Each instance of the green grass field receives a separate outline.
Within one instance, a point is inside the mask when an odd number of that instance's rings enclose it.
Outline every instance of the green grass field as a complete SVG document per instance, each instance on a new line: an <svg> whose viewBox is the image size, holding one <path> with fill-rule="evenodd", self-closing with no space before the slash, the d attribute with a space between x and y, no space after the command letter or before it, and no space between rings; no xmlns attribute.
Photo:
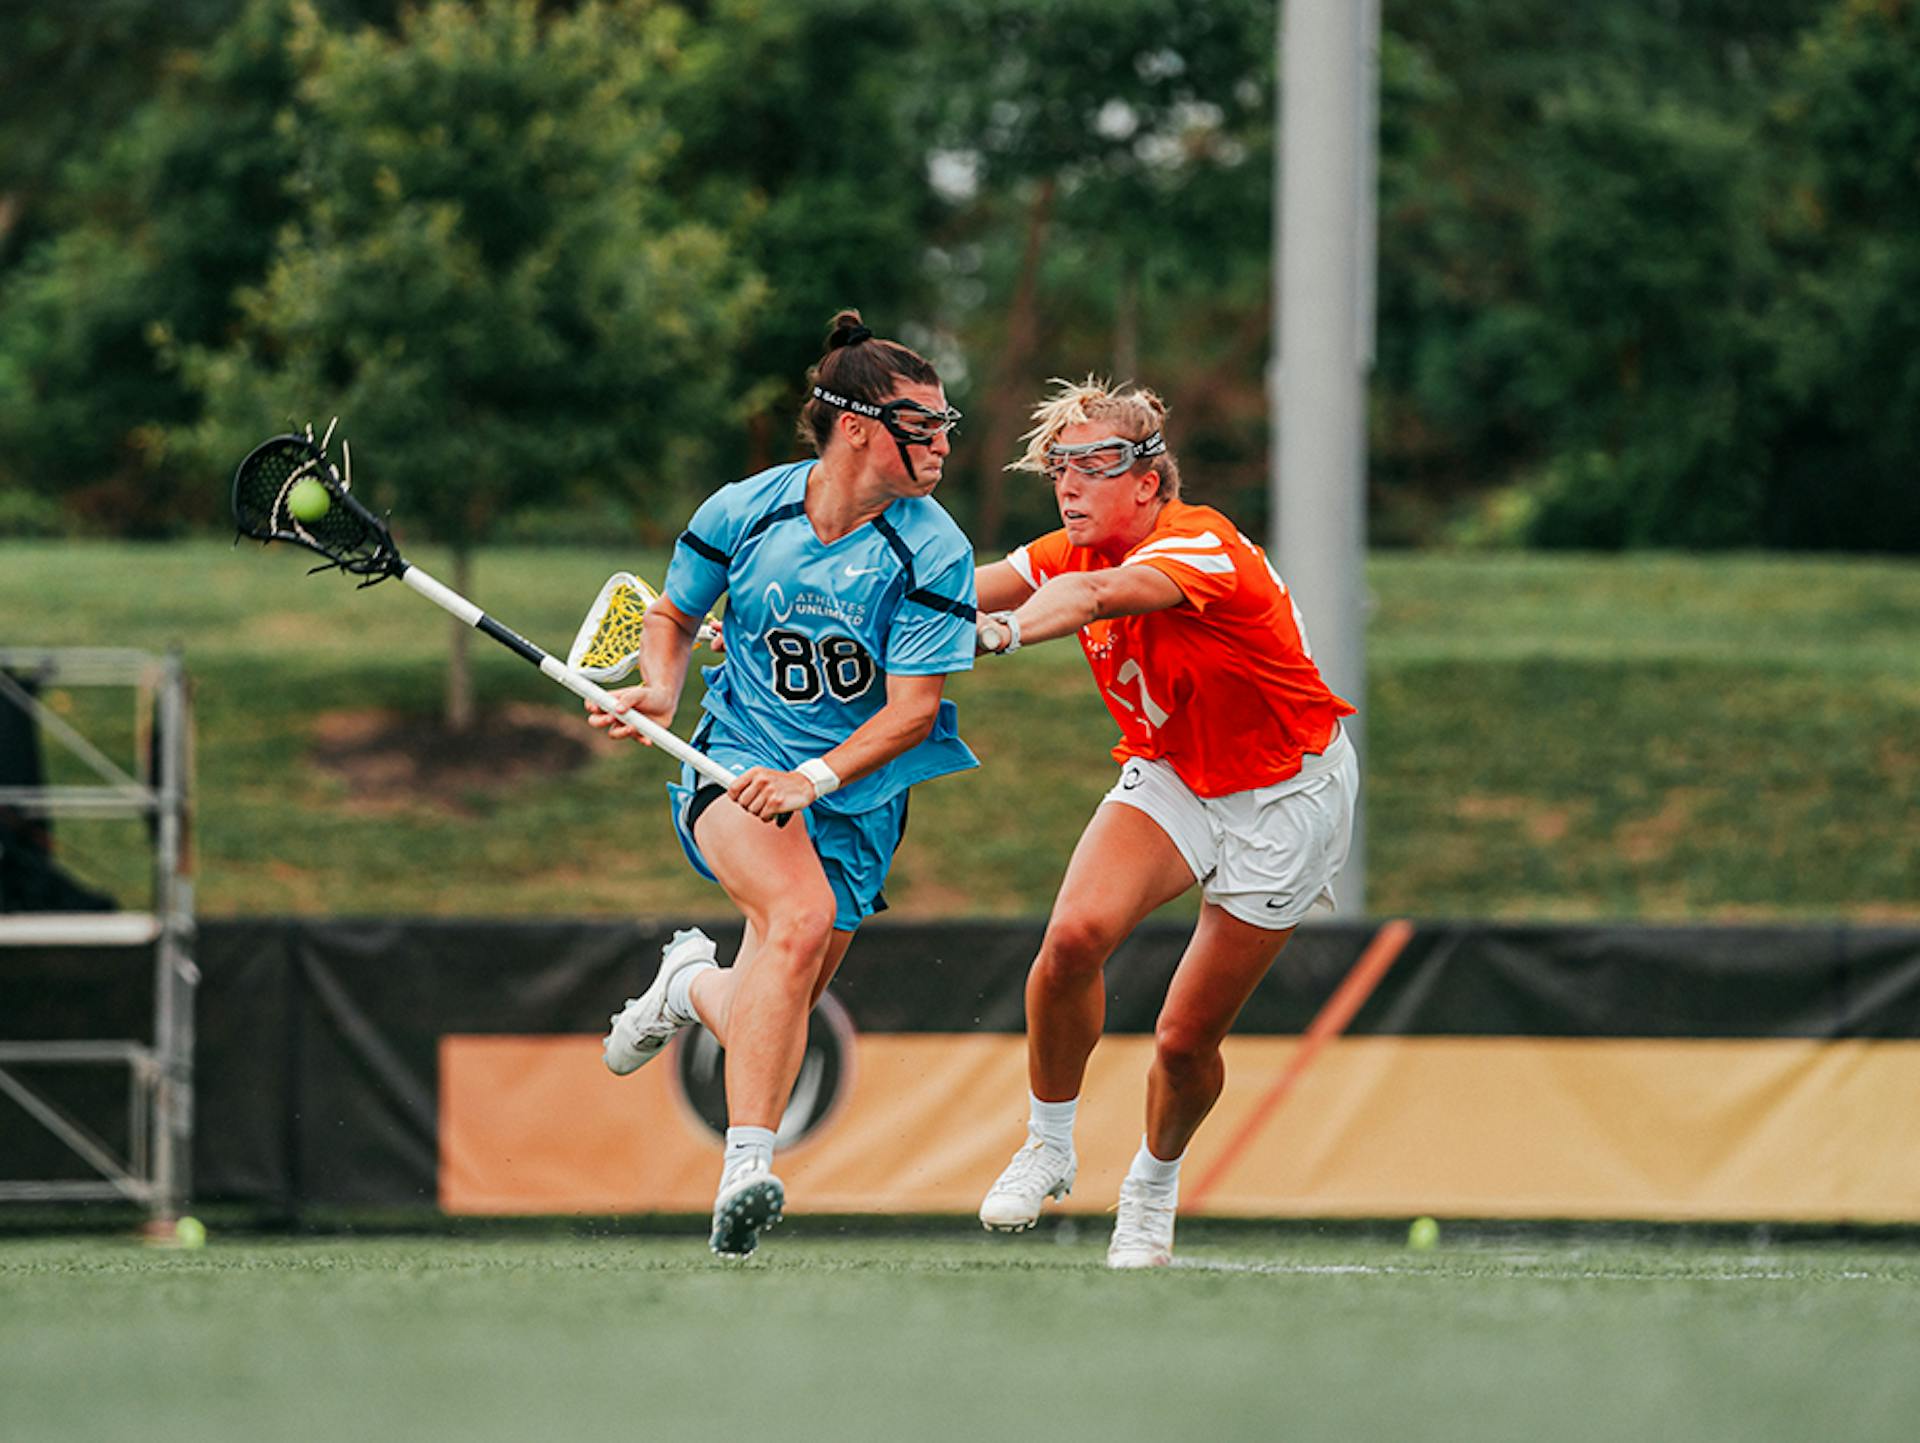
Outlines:
<svg viewBox="0 0 1920 1443"><path fill-rule="evenodd" d="M1910 1250L1802 1245L1745 1248L1526 1240L1524 1233L1417 1254L1378 1240L1242 1231L1183 1244L1184 1266L1150 1275L1108 1273L1096 1238L852 1237L803 1218L772 1237L751 1265L718 1267L696 1239L621 1236L215 1241L202 1253L169 1253L106 1240L0 1240L0 1437L27 1443L255 1443L261 1439L548 1440L569 1439L968 1440L1556 1440L1685 1439L1691 1443L1911 1439L1920 1405L1914 1346L1920 1311L1920 1257Z"/></svg>
<svg viewBox="0 0 1920 1443"><path fill-rule="evenodd" d="M1374 912L1515 918L1920 919L1920 645L1920 565L1889 561L1737 557L1381 556L1372 561L1371 671L1366 709L1371 908ZM0 543L0 644L183 646L198 689L200 907L204 914L714 915L723 899L685 870L663 819L663 760L630 744L597 742L587 765L546 781L476 771L429 796L399 780L361 791L317 760L316 742L368 715L431 719L439 704L448 619L397 585L359 593L335 577L306 578L297 556L202 541L169 545ZM1110 780L1113 730L1074 645L1063 643L983 666L950 687L985 771L920 787L890 894L901 916L1044 913L1077 833ZM604 576L623 565L657 573L660 560L616 551L518 549L483 554L471 588L481 605L551 649L562 650ZM513 656L474 640L483 704L528 706L566 727L575 703ZM137 890L140 847L130 824L68 822L60 832L69 861L126 892ZM126 695L55 697L73 715L128 737ZM445 577L445 556L423 548L419 562Z"/></svg>

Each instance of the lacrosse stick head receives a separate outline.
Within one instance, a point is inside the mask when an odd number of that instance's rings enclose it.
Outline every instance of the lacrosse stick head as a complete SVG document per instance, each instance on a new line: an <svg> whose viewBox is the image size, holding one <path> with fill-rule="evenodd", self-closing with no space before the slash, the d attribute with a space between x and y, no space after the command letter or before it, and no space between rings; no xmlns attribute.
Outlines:
<svg viewBox="0 0 1920 1443"><path fill-rule="evenodd" d="M638 668L644 617L657 595L649 584L626 571L616 572L608 579L582 622L568 655L568 666L603 685L624 679Z"/></svg>
<svg viewBox="0 0 1920 1443"><path fill-rule="evenodd" d="M605 686L625 678L638 670L645 613L659 595L645 580L623 570L610 576L583 620L568 654L568 667ZM694 643L719 648L720 624L710 615L701 621Z"/></svg>
<svg viewBox="0 0 1920 1443"><path fill-rule="evenodd" d="M350 452L345 473L334 465L326 449L334 431L330 425L325 437L316 442L311 430L273 437L252 450L235 471L232 495L233 518L240 534L265 543L291 542L325 557L330 566L364 578L370 584L406 569L385 523L351 495ZM329 505L310 520L315 508L303 502L310 493L309 480L325 490ZM306 491L300 500L294 499L297 487Z"/></svg>

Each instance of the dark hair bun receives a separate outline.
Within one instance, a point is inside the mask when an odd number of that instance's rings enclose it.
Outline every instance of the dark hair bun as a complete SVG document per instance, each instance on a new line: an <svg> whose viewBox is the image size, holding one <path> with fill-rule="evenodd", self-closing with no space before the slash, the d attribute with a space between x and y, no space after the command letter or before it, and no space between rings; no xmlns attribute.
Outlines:
<svg viewBox="0 0 1920 1443"><path fill-rule="evenodd" d="M860 311L849 308L839 311L832 320L824 353L806 375L806 387L813 393L803 404L799 420L799 436L817 455L825 453L837 419L852 401L871 407L881 405L902 383L939 385L938 371L922 356L898 342L878 337L861 321ZM835 396L832 402L822 398L822 390Z"/></svg>
<svg viewBox="0 0 1920 1443"><path fill-rule="evenodd" d="M838 312L832 320L826 349L830 352L848 346L857 345L871 338L874 333L862 323L859 311L851 308Z"/></svg>

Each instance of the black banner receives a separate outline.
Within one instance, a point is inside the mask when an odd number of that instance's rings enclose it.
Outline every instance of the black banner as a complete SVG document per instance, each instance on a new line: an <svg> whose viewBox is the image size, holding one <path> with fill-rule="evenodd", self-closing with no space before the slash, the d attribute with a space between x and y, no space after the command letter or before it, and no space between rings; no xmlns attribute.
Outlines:
<svg viewBox="0 0 1920 1443"><path fill-rule="evenodd" d="M207 921L198 936L195 1195L295 1213L310 1207L435 1207L438 1195L441 1039L450 1036L601 1035L610 1012L648 983L670 927L612 923L328 919ZM1349 1038L1751 1039L1920 1040L1920 930L1834 926L1710 928L1421 924L1345 1030ZM1042 935L1039 923L981 921L926 925L879 922L861 932L832 989L857 1034L1014 1034L1023 1028L1023 981ZM0 947L0 1040L151 1038L151 959L143 950ZM1242 1015L1238 1034L1301 1034L1349 973L1377 929L1361 924L1308 928L1298 934ZM1144 925L1118 952L1108 968L1110 1033L1147 1035L1191 931L1185 922ZM0 1097L0 1178L85 1177L85 1168L8 1100ZM43 1073L32 1077L112 1147L126 1144L125 1078ZM738 923L710 927L724 959L738 942Z"/></svg>

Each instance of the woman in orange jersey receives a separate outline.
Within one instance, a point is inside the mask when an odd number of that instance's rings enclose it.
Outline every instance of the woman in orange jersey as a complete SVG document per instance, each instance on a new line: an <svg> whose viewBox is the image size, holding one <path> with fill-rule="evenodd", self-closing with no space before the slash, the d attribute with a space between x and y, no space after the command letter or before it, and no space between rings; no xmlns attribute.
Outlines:
<svg viewBox="0 0 1920 1443"><path fill-rule="evenodd" d="M1020 468L1050 479L1064 525L977 572L980 651L1000 654L1077 632L1100 691L1120 730L1120 777L1091 819L1072 856L1027 985L1030 1134L981 1204L987 1228L1014 1232L1033 1225L1046 1199L1065 1197L1074 1183L1073 1117L1087 1061L1104 1027L1103 964L1140 921L1196 884L1202 888L1202 912L1157 1020L1142 1145L1122 1186L1108 1263L1121 1268L1170 1262L1181 1157L1224 1086L1221 1040L1296 926L1313 908L1332 905L1331 883L1347 857L1358 782L1357 758L1339 722L1354 709L1328 689L1313 662L1298 607L1262 552L1218 511L1181 502L1178 465L1164 438L1165 405L1150 391L1089 380L1063 383L1037 409Z"/></svg>

